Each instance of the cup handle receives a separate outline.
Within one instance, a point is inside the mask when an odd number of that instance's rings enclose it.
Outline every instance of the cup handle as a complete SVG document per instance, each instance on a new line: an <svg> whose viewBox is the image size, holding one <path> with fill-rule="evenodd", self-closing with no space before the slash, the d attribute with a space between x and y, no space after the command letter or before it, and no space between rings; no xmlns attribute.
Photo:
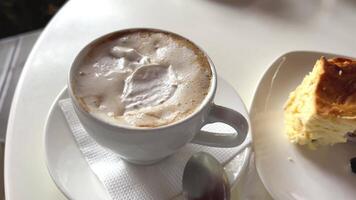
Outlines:
<svg viewBox="0 0 356 200"><path fill-rule="evenodd" d="M192 143L209 146L218 147L235 147L243 143L247 135L249 128L248 122L244 116L238 112L228 108L213 104L210 111L208 116L208 120L203 125L210 123L216 122L220 122L225 123L231 126L235 129L237 133L233 134L222 134L211 132L200 130L192 141Z"/></svg>

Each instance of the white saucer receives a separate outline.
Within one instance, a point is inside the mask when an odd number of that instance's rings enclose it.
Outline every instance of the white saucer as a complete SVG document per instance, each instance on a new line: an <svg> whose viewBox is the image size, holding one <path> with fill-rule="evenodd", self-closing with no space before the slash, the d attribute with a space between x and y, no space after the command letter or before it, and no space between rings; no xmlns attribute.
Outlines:
<svg viewBox="0 0 356 200"><path fill-rule="evenodd" d="M297 145L291 144L288 140L283 130L283 106L287 99L290 92L295 89L297 85L301 83L303 77L311 71L317 59L324 55L328 58L337 57L338 55L316 52L290 52L277 59L270 67L261 80L255 94L250 114L252 129L255 154L255 158L257 170L262 181L274 199L287 200L297 199L300 200L318 199L327 200L333 200L337 199L348 200L356 199L356 174L352 173L349 163L349 159L356 156L356 143L338 144L332 147L324 147L314 151Z"/></svg>
<svg viewBox="0 0 356 200"><path fill-rule="evenodd" d="M54 102L49 112L46 124L45 133L45 147L47 166L50 174L58 187L69 199L82 200L102 200L109 199L107 192L90 169L88 165L77 146L66 122L62 112L57 104L60 99L68 98L67 90L63 89ZM219 77L215 103L237 110L248 119L248 113L241 99L231 86ZM225 167L227 171L230 180L235 184L240 180L240 176L245 170L248 164L252 148L248 147L242 153L237 156ZM203 129L220 132L230 132L232 128L220 123L206 125ZM251 142L251 135L250 132L244 144Z"/></svg>

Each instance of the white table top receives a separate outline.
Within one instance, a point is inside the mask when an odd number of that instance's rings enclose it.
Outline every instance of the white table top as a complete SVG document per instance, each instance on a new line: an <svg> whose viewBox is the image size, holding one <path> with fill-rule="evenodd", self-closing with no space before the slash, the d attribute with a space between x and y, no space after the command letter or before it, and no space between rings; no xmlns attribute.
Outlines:
<svg viewBox="0 0 356 200"><path fill-rule="evenodd" d="M106 0L98 1L74 0L65 5L46 28L34 48L27 62L15 94L9 121L6 143L5 168L5 175L6 195L8 200L34 200L65 199L52 181L47 171L44 158L43 137L43 131L47 113L55 97L66 84L67 72L74 57L83 46L96 37L114 30L132 27L151 27L165 29L178 33L191 39L207 51L217 68L217 72L234 86L248 106L250 106L254 91L260 78L268 65L278 56L288 51L297 50L311 50L324 51L347 55L356 55L356 14L356 2L351 0L262 0L168 0L164 1L150 0L141 1L137 0Z"/></svg>

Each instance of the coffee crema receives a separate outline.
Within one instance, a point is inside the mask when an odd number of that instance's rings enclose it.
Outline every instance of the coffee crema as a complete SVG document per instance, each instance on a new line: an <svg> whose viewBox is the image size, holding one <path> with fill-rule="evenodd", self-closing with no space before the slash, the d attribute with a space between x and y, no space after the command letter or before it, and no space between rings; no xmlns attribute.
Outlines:
<svg viewBox="0 0 356 200"><path fill-rule="evenodd" d="M205 98L210 88L212 72L207 58L201 50L189 41L175 34L150 30L140 30L136 31L118 32L93 44L90 50L81 60L75 69L72 81L72 90L82 108L97 118L112 124L136 127L157 127L170 124L183 119L187 117L196 110Z"/></svg>

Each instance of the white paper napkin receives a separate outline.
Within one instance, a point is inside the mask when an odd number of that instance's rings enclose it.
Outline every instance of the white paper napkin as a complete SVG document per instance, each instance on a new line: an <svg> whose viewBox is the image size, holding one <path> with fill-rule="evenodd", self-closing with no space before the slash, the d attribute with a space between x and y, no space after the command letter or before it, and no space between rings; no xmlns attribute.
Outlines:
<svg viewBox="0 0 356 200"><path fill-rule="evenodd" d="M123 161L118 155L107 149L100 146L90 137L81 124L74 110L72 103L70 99L59 100L59 104L63 112L79 148L91 169L102 183L113 200L125 200L129 199L134 200L165 200L179 197L182 190L182 185L181 181L184 167L188 159L195 153L201 151L207 152L211 154L223 164L227 164L231 162L236 162L237 155L246 145L233 148L216 148L193 144L188 144L175 154L157 164L146 166L133 165Z"/></svg>

